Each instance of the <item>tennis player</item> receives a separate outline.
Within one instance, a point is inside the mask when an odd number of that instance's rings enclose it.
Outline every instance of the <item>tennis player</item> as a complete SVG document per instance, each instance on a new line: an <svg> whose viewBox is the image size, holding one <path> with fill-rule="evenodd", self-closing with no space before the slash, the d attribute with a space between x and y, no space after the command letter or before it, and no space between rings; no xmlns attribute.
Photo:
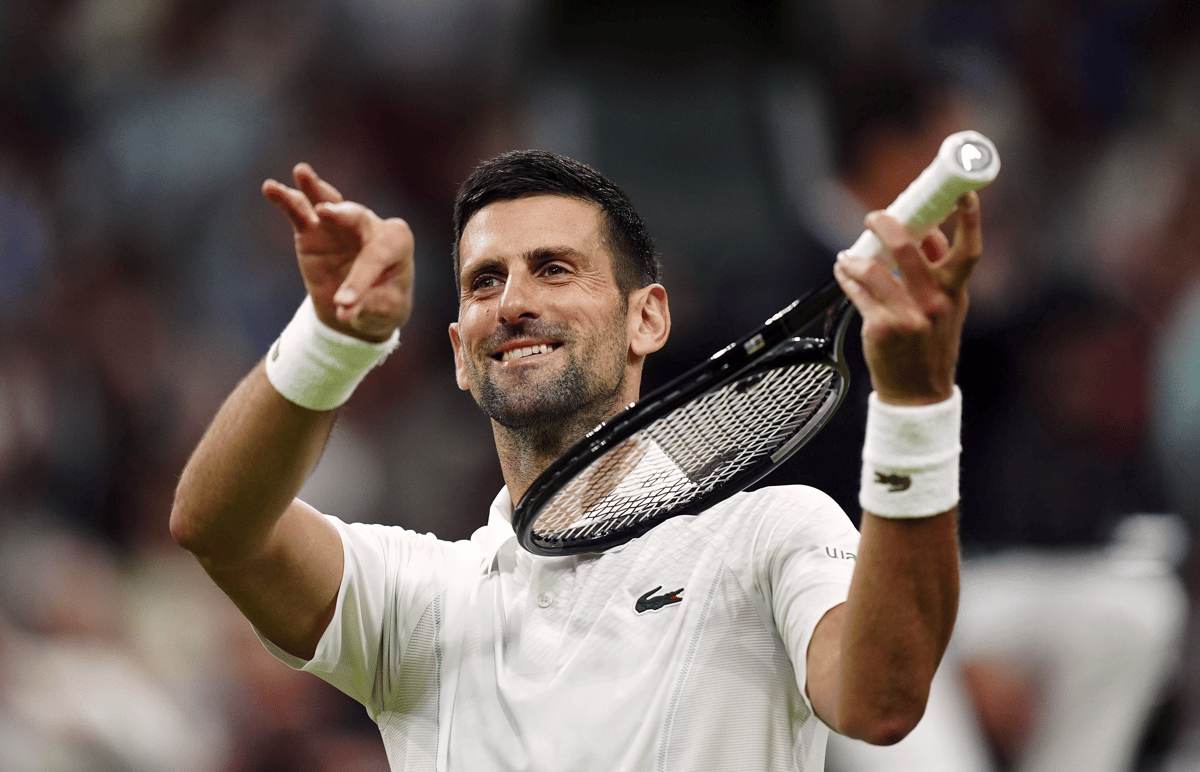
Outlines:
<svg viewBox="0 0 1200 772"><path fill-rule="evenodd" d="M512 506L544 467L597 423L637 398L643 361L665 343L671 318L652 242L622 191L591 168L554 154L528 150L483 162L461 189L455 210L459 316L449 329L459 387L470 390L491 422L505 484L471 540L451 543L396 527L344 523L294 498L321 453L338 409L369 370L392 350L413 306L413 237L407 225L348 201L304 163L294 169L295 188L267 180L263 194L290 219L307 298L279 339L223 405L183 472L171 517L171 531L236 603L277 658L333 683L362 703L378 724L393 770L820 770L828 729L879 744L894 743L917 723L956 616L958 592L957 519L960 398L954 376L970 272L982 249L978 199L970 193L960 202L953 245L939 232L917 244L897 221L876 211L865 222L885 244L884 262L842 257L833 272L863 316L864 349L873 385L863 466L861 537L833 500L808 486L770 487L734 496L697 516L673 517L639 538L602 553L554 558L537 557L518 547L511 525Z"/></svg>

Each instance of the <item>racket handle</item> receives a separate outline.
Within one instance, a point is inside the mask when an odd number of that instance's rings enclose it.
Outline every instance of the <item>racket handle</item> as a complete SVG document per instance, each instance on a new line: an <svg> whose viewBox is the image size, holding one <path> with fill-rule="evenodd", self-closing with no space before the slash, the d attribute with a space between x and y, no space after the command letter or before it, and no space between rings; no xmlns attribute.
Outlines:
<svg viewBox="0 0 1200 772"><path fill-rule="evenodd" d="M903 223L915 238L922 238L951 212L960 196L969 191L979 189L994 180L1000 168L1000 160L994 144L976 131L962 131L951 135L944 140L935 159L897 198L885 211ZM877 235L866 229L855 243L846 251L853 256L873 258L883 249Z"/></svg>

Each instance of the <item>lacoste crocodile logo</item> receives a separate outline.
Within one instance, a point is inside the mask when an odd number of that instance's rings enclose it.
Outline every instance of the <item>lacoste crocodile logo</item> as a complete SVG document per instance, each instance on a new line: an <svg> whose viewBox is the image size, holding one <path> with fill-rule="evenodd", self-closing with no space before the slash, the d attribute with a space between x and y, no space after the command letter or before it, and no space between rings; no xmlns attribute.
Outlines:
<svg viewBox="0 0 1200 772"><path fill-rule="evenodd" d="M661 590L662 586L660 585L638 598L635 607L636 612L640 614L649 611L656 611L667 605L679 603L683 600L680 594L684 591L684 587L679 589L651 597L655 593Z"/></svg>
<svg viewBox="0 0 1200 772"><path fill-rule="evenodd" d="M888 485L888 492L901 492L911 488L912 480L909 475L897 474L886 474L879 472L875 472L875 481L877 484Z"/></svg>

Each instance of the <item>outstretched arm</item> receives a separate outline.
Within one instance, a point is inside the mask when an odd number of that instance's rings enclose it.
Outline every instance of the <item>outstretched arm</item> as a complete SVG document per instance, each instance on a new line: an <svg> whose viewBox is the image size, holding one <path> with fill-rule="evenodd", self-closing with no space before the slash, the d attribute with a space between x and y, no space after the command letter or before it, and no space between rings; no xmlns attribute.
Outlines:
<svg viewBox="0 0 1200 772"><path fill-rule="evenodd" d="M170 523L175 541L194 553L209 574L262 633L292 655L310 658L332 615L342 574L342 548L336 530L310 507L294 498L319 458L334 421L336 410L312 410L285 399L273 386L261 361L226 400L186 465L178 485ZM382 220L363 206L347 201L305 163L294 168L295 189L269 179L262 192L291 221L300 270L318 318L332 329L368 341L382 341L407 320L412 305L413 239L407 225L399 219Z"/></svg>
<svg viewBox="0 0 1200 772"><path fill-rule="evenodd" d="M818 716L838 732L879 744L892 744L907 735L923 714L930 683L950 638L958 604L959 554L956 505L900 519L863 511L861 539L848 600L825 615L815 630L808 652L808 692ZM959 203L957 229L952 247L938 229L918 245L899 222L880 211L867 216L867 225L878 235L901 275L895 276L880 262L856 258L840 259L834 275L862 315L864 351L876 396L883 405L917 407L944 403L955 394L954 375L966 312L968 278L983 249L978 196L969 192Z"/></svg>

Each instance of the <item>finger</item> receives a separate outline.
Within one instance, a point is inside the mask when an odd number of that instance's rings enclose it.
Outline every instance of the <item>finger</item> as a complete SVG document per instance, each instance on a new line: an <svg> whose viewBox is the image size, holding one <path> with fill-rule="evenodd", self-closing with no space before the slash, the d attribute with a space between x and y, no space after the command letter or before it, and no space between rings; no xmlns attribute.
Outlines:
<svg viewBox="0 0 1200 772"><path fill-rule="evenodd" d="M318 223L318 218L312 204L306 196L299 191L284 185L272 179L268 179L263 184L261 190L265 198L283 212L291 222L295 232L300 233Z"/></svg>
<svg viewBox="0 0 1200 772"><path fill-rule="evenodd" d="M337 189L329 183L321 178L308 163L301 162L293 168L293 177L300 189L314 205L321 202L340 203L345 200Z"/></svg>
<svg viewBox="0 0 1200 772"><path fill-rule="evenodd" d="M369 210L359 205L345 203L341 204L321 204L318 208L321 217L357 234L363 246L333 299L338 308L338 315L346 321L358 314L367 291L381 283L391 280L399 272L407 272L410 282L413 245L412 234L405 222L395 217L383 222Z"/></svg>
<svg viewBox="0 0 1200 772"><path fill-rule="evenodd" d="M875 211L868 214L865 219L865 225L877 235L885 250L899 270L905 285L915 298L924 299L941 290L922 251L903 224L893 217L882 211Z"/></svg>
<svg viewBox="0 0 1200 772"><path fill-rule="evenodd" d="M407 311L404 306L412 284L412 260L402 260L388 265L374 277L370 286L361 292L352 304L335 306L335 314L339 320L364 333L387 332L407 319Z"/></svg>
<svg viewBox="0 0 1200 772"><path fill-rule="evenodd" d="M904 290L886 267L873 259L849 256L845 251L838 255L834 268L836 280L864 317L877 309L884 309L887 305L904 301Z"/></svg>
<svg viewBox="0 0 1200 772"><path fill-rule="evenodd" d="M369 293L382 285L390 283L405 287L412 285L414 240L407 223L398 218L390 218L386 221L379 221L373 236L364 243L364 247L341 286L335 299L344 298L351 311L360 311L369 299Z"/></svg>
<svg viewBox="0 0 1200 772"><path fill-rule="evenodd" d="M874 312L880 307L879 303L865 286L856 279L852 277L840 258L834 265L834 275L839 285L854 305L861 315L865 318Z"/></svg>
<svg viewBox="0 0 1200 772"><path fill-rule="evenodd" d="M950 243L944 232L939 228L935 228L921 241L921 249L927 260L931 265L935 265L941 262L950 249Z"/></svg>
<svg viewBox="0 0 1200 772"><path fill-rule="evenodd" d="M315 208L317 215L321 221L336 229L344 232L362 245L346 277L332 298L338 307L337 312L340 320L347 321L349 317L342 319L343 314L355 306L370 283L363 280L365 268L370 261L367 246L374 219L378 219L367 208L352 202L331 203L319 202Z"/></svg>
<svg viewBox="0 0 1200 772"><path fill-rule="evenodd" d="M950 288L959 289L965 286L983 251L982 225L979 198L973 190L960 198L958 206L958 219L953 244L944 265L940 268L945 272Z"/></svg>

